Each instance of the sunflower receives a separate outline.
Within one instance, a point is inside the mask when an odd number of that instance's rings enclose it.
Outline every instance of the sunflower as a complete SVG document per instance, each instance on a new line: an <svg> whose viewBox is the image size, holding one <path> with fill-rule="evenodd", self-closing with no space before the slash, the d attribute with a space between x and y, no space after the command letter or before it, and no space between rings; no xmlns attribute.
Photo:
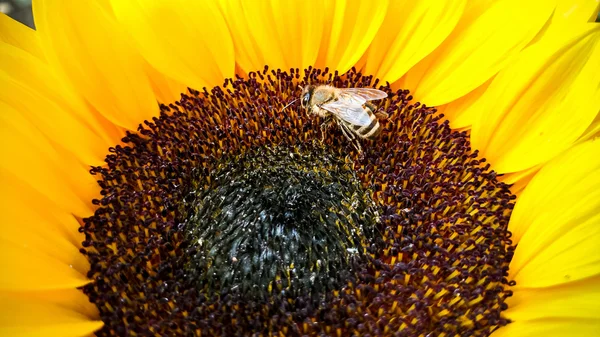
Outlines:
<svg viewBox="0 0 600 337"><path fill-rule="evenodd" d="M397 1L372 3L356 1L301 2L297 1L77 1L34 0L35 31L0 15L2 138L2 200L0 336L216 335L449 336L593 336L600 332L600 178L600 115L600 26L593 22L598 12L598 1ZM373 103L388 119L381 119L378 138L362 141L362 153L336 127L321 129L323 119L307 114L296 99L305 85L325 83L343 87L377 87L389 97Z"/></svg>

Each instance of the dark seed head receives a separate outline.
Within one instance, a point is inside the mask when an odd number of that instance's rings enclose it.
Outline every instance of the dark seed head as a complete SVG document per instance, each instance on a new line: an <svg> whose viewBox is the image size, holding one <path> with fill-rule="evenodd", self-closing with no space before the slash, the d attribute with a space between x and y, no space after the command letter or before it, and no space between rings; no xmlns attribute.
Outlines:
<svg viewBox="0 0 600 337"><path fill-rule="evenodd" d="M277 336L281 335L386 336L440 335L485 336L508 321L500 316L510 292L506 275L513 250L507 225L514 197L470 146L466 133L453 132L433 109L417 103L411 105L408 91L392 92L388 85L381 87L390 97L377 103L390 117L382 122L382 132L376 140L362 142L364 153L360 157L338 129L328 130L321 144L320 120L306 115L299 101L282 112L281 108L301 95L300 85L328 83L338 87L378 86L376 81L353 70L342 76L315 69L285 72L264 70L245 79L226 80L225 85L201 92L192 90L176 103L161 106L161 116L141 125L137 133L128 133L121 144L111 148L104 167L94 167L90 173L98 175L102 198L94 201L98 211L84 221L84 251L91 263L90 277L95 281L83 289L99 310L105 325L96 335L244 336L249 335Z"/></svg>
<svg viewBox="0 0 600 337"><path fill-rule="evenodd" d="M298 297L310 297L317 301L340 286L368 264L367 249L382 241L376 237L378 216L373 202L354 174L350 165L319 146L307 145L292 149L280 146L251 149L240 155L223 157L208 182L202 175L196 179L203 185L194 189L183 205L187 220L183 227L187 235L188 248L184 258L189 274L203 291L221 294L237 294L247 299L286 295L292 300Z"/></svg>

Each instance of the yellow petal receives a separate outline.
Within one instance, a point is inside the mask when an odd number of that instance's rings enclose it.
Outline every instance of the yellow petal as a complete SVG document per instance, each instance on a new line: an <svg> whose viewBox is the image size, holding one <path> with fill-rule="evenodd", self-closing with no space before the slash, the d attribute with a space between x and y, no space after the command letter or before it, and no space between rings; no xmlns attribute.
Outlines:
<svg viewBox="0 0 600 337"><path fill-rule="evenodd" d="M0 100L0 108L3 112L0 116L0 139L3 144L12 144L0 147L0 155L3 159L0 163L0 176L3 185L7 185L15 181L23 182L38 190L49 199L55 201L62 209L84 217L91 214L91 201L98 193L98 187L96 181L88 172L89 168L84 166L77 160L58 151L50 144L49 140L10 106L6 106ZM2 197L10 198L10 196L2 194Z"/></svg>
<svg viewBox="0 0 600 337"><path fill-rule="evenodd" d="M89 264L86 259L79 251L81 244L85 237L76 231L80 226L73 216L59 209L51 201L17 180L3 185L3 198L0 208L0 238L15 245L25 246L40 255L46 255L84 274L88 272ZM71 236L75 236L75 240L71 240Z"/></svg>
<svg viewBox="0 0 600 337"><path fill-rule="evenodd" d="M534 39L531 43L535 43L550 34L563 34L582 24L587 22L591 23L596 21L597 15L600 8L600 0L558 0L556 8L552 16L546 25Z"/></svg>
<svg viewBox="0 0 600 337"><path fill-rule="evenodd" d="M0 58L7 74L0 73L0 100L11 106L26 118L48 138L76 156L83 162L92 165L101 165L107 149L110 145L97 135L93 133L86 123L57 102L53 100L51 91L43 92L40 84L36 79L41 78L51 79L52 74L39 63L36 64L34 57L10 45L0 44Z"/></svg>
<svg viewBox="0 0 600 337"><path fill-rule="evenodd" d="M597 336L600 332L600 320L566 319L547 318L542 320L519 322L514 322L497 330L490 337L568 337L586 337Z"/></svg>
<svg viewBox="0 0 600 337"><path fill-rule="evenodd" d="M69 289L30 291L14 291L10 292L4 291L0 291L0 297L5 298L28 302L39 302L73 311L86 316L91 319L97 319L99 315L97 308L94 304L90 303L89 298L80 289L70 288Z"/></svg>
<svg viewBox="0 0 600 337"><path fill-rule="evenodd" d="M2 13L0 13L0 41L4 42L19 48L39 58L43 58L43 54L38 37L35 31L29 27L13 19Z"/></svg>
<svg viewBox="0 0 600 337"><path fill-rule="evenodd" d="M595 118L586 130L578 140L578 142L583 142L598 136L600 135L600 111L596 116Z"/></svg>
<svg viewBox="0 0 600 337"><path fill-rule="evenodd" d="M381 1L375 6L363 1L331 1L310 4L304 1L291 0L270 2L264 1L221 1L220 3L234 40L236 61L244 72L260 70L266 65L272 68L304 68L310 65L322 68L327 67L343 72L351 68L360 58L368 47L384 19L386 13L388 1ZM260 24L256 23L256 18L260 18Z"/></svg>
<svg viewBox="0 0 600 337"><path fill-rule="evenodd" d="M37 29L48 60L52 65L63 71L65 75L89 103L112 122L120 126L135 130L140 123L158 114L158 107L147 77L143 70L143 64L141 58L133 48L122 29L116 22L103 8L102 4L96 1L39 0L33 2L34 16Z"/></svg>
<svg viewBox="0 0 600 337"><path fill-rule="evenodd" d="M60 107L60 116L56 116L45 109L34 109L20 112L29 112L29 118L39 121L34 124L44 128L46 132L51 132L75 123L79 125L78 129L67 132L68 134L81 132L85 129L86 136L80 142L92 144L100 149L103 145L105 149L109 146L119 142L123 135L121 132L116 132L114 124L109 122L88 106L68 83L49 67L47 63L13 46L0 42L0 63L4 65L3 70L9 83L1 84L2 92L10 99L15 100L14 94L10 93L12 86L25 90L31 95L38 95L52 101L52 107ZM53 140L64 137L70 137L70 135L60 135L59 131L57 137L50 135ZM20 102L20 104L28 104L30 107L40 102ZM73 141L67 148L80 146ZM48 120L55 121L48 126ZM60 119L70 119L69 123Z"/></svg>
<svg viewBox="0 0 600 337"><path fill-rule="evenodd" d="M532 40L530 44L536 43L550 35L558 36L562 35L566 36L577 29L577 27L586 22L595 22L600 6L600 0L558 0L556 8L552 16L536 37Z"/></svg>
<svg viewBox="0 0 600 337"><path fill-rule="evenodd" d="M224 20L216 5L211 1L192 1L174 0L143 1L137 0L127 1L113 0L111 2L116 16L120 23L125 26L135 41L138 48L145 59L160 72L171 78L188 86L198 89L222 84L224 78L234 77L235 64L232 40Z"/></svg>
<svg viewBox="0 0 600 337"><path fill-rule="evenodd" d="M494 78L493 77L466 95L447 104L437 107L438 112L443 113L446 119L448 119L452 128L455 129L470 128L474 121L479 118L476 110L469 108L480 99L488 88Z"/></svg>
<svg viewBox="0 0 600 337"><path fill-rule="evenodd" d="M517 282L517 288L526 288L547 287L577 280L600 274L600 250L597 245L600 240L600 140L586 142L573 148L544 166L526 187L516 204L509 223L509 229L518 245L510 266L509 277Z"/></svg>
<svg viewBox="0 0 600 337"><path fill-rule="evenodd" d="M4 276L0 280L0 290L16 291L17 290L46 290L75 288L90 283L84 274L80 273L71 266L33 249L25 243L17 244L1 239L0 240L0 267Z"/></svg>
<svg viewBox="0 0 600 337"><path fill-rule="evenodd" d="M60 232L52 231L44 227L45 222L37 223L33 223L33 221L20 221L22 222L3 223L3 229L0 233L0 239L6 242L10 242L15 245L21 245L28 248L33 252L39 255L46 255L64 264L70 266L75 270L83 274L87 272L89 268L89 264L85 258L79 251L79 245L76 246L63 237Z"/></svg>
<svg viewBox="0 0 600 337"><path fill-rule="evenodd" d="M465 1L461 0L454 1L433 2L425 1L392 1L384 21L368 50L365 73L376 77L384 81L394 82L407 72L410 68L434 50L453 30L464 11Z"/></svg>
<svg viewBox="0 0 600 337"><path fill-rule="evenodd" d="M268 2L264 1L219 1L232 36L235 48L235 60L247 72L260 70L266 65L272 68L288 69L292 67L298 67L303 68L309 65L313 65L317 57L318 49L325 21L326 10L315 11L309 15L305 15L303 10L308 4L294 1ZM256 24L256 18L260 18L261 24Z"/></svg>
<svg viewBox="0 0 600 337"><path fill-rule="evenodd" d="M498 177L499 180L510 185L510 191L518 197L522 192L524 188L528 185L531 180L537 173L543 165L541 164L528 169L523 171L512 173L506 174Z"/></svg>
<svg viewBox="0 0 600 337"><path fill-rule="evenodd" d="M31 336L81 337L89 334L103 326L102 322L93 320L77 311L67 309L53 303L49 303L43 300L21 298L0 293L0 334L2 336L20 337Z"/></svg>
<svg viewBox="0 0 600 337"><path fill-rule="evenodd" d="M550 16L554 7L554 1L542 0L531 1L513 0L490 2L472 2L450 36L444 41L442 45L408 72L404 81L404 86L413 92L415 99L431 106L446 104L465 95L484 83L513 59L533 38L543 26Z"/></svg>
<svg viewBox="0 0 600 337"><path fill-rule="evenodd" d="M89 334L101 328L104 324L100 321L84 321L82 322L70 323L60 324L62 323L38 326L25 323L18 327L0 327L0 335L4 336L19 337L47 336L64 337L92 337L96 335Z"/></svg>
<svg viewBox="0 0 600 337"><path fill-rule="evenodd" d="M148 64L145 65L145 70L148 75L154 93L159 103L168 104L181 99L181 93L187 93L187 89L188 87L176 81L161 73Z"/></svg>
<svg viewBox="0 0 600 337"><path fill-rule="evenodd" d="M512 297L507 300L508 309L502 313L506 317L514 321L528 321L537 319L550 317L555 318L571 318L594 319L600 320L600 312L599 308L600 298L600 277L597 276L593 278L565 284L558 286L548 288L536 289L525 289L515 290Z"/></svg>
<svg viewBox="0 0 600 337"><path fill-rule="evenodd" d="M498 74L486 92L473 107L480 117L473 126L472 135L472 143L493 165L495 170L501 173L515 172L526 169L546 161L563 151L579 138L593 120L600 109L600 61L600 25L588 24L567 42L554 39L550 36L525 50L515 62Z"/></svg>
<svg viewBox="0 0 600 337"><path fill-rule="evenodd" d="M329 67L343 73L355 65L367 49L378 31L387 13L389 1L378 1L376 7L367 1L335 1L324 3L323 10L326 24L324 28L317 59L315 65L319 68Z"/></svg>
<svg viewBox="0 0 600 337"><path fill-rule="evenodd" d="M557 7L553 16L553 21L557 21L560 20L571 23L573 22L577 23L588 22L594 22L596 19L600 5L600 0L558 0Z"/></svg>
<svg viewBox="0 0 600 337"><path fill-rule="evenodd" d="M591 216L591 212L598 212L599 207L597 204L595 210L584 209L584 216L590 218L586 220L577 219L579 223L569 223L569 225L577 225L578 228L572 230L551 242L544 248L539 247L539 240L534 240L524 236L522 240L525 250L515 263L516 273L512 276L518 284L527 287L541 287L568 282L600 274L600 255L598 247L600 240L600 216ZM537 253L534 257L529 255L531 251L535 252L537 249ZM556 224L548 221L548 226ZM528 257L529 261L523 261ZM599 193L594 196L600 197ZM538 224L533 224L538 228ZM574 217L571 211L570 215ZM596 174L600 174L599 170Z"/></svg>
<svg viewBox="0 0 600 337"><path fill-rule="evenodd" d="M42 194L40 190L21 180L2 176L2 194L0 194L0 224L2 224L3 231L8 232L19 230L28 231L35 234L39 231L60 237L60 239L67 240L74 247L80 247L84 237L78 231L80 225L76 218L72 215L71 210L63 210L53 201L60 198L56 196L49 198ZM11 237L12 240L19 240L19 236ZM36 204L36 208L31 206ZM27 217L22 216L27 213Z"/></svg>
<svg viewBox="0 0 600 337"><path fill-rule="evenodd" d="M244 11L251 10L256 6L263 6L266 2L230 1L224 0L218 2L222 12L230 33L234 47L234 56L236 64L246 73L262 69L266 64L265 56L271 57L269 65L273 68L284 66L284 62L281 49L276 47L267 55L264 54L253 35L260 33L261 26L267 29L273 25L273 21L267 21L264 17L271 19L272 13L260 13L261 21L260 25L252 24ZM274 34L259 34L256 39L270 40L274 44L275 38ZM322 14L317 12L315 17L309 17L309 20L314 20L321 19L317 22L322 22ZM322 25L316 24L314 29L319 29Z"/></svg>

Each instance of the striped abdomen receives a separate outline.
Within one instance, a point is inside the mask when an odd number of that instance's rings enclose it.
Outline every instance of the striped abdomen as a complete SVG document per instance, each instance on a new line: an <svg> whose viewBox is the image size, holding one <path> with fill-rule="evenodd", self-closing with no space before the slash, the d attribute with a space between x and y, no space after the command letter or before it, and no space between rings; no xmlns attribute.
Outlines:
<svg viewBox="0 0 600 337"><path fill-rule="evenodd" d="M364 126L352 125L353 124L348 125L354 134L355 134L361 138L366 139L370 139L375 137L379 134L380 130L380 124L378 119L375 113L376 108L373 104L367 103L364 106L365 110L369 115L371 122L369 125Z"/></svg>

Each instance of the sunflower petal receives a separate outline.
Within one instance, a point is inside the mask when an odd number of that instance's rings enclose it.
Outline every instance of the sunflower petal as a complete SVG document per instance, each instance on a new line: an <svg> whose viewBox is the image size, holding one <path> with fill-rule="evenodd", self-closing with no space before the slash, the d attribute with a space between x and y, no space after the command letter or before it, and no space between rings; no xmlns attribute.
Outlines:
<svg viewBox="0 0 600 337"><path fill-rule="evenodd" d="M474 109L469 109L472 105L480 99L488 88L492 81L495 77L492 78L466 95L455 100L447 104L437 107L439 113L443 113L446 119L450 120L450 126L454 129L470 128L474 121L479 117L477 113Z"/></svg>
<svg viewBox="0 0 600 337"><path fill-rule="evenodd" d="M56 130L75 123L85 130L69 130L66 134L84 132L89 139L80 139L64 147L69 148L80 146L76 143L94 144L98 147L111 145L117 143L124 134L116 129L115 126L86 105L84 101L67 82L49 67L47 63L11 45L0 42L0 63L4 65L3 69L9 82L1 85L3 89L2 95L6 95L7 99L14 99L15 94L10 92L13 86L26 91L31 95L38 95L52 101L52 107L60 107L60 116L56 116L48 112L46 108L21 111L28 114L30 120L40 121L37 125L47 132L56 132ZM71 135L60 135L56 138L49 135L54 141ZM55 122L50 125L42 119L50 119ZM19 102L30 105L38 104L37 102ZM69 119L70 123L66 123L60 119Z"/></svg>
<svg viewBox="0 0 600 337"><path fill-rule="evenodd" d="M66 211L62 209L53 201L58 198L48 198L37 188L19 179L14 179L14 176L3 177L2 192L0 199L0 222L4 231L10 231L4 227L24 227L30 232L34 233L38 231L49 232L53 235L58 235L62 239L67 240L75 247L79 247L83 239L82 234L78 230L80 225L76 218L72 215L70 210ZM43 206L33 208L31 205L43 205ZM22 216L27 213L27 217Z"/></svg>
<svg viewBox="0 0 600 337"><path fill-rule="evenodd" d="M546 161L563 151L579 138L591 123L600 109L600 61L600 25L587 25L567 42L548 37L524 51L517 60L498 75L478 103L473 108L477 110L480 117L472 127L472 143L493 165L496 170L501 173L515 172L526 169Z"/></svg>
<svg viewBox="0 0 600 337"><path fill-rule="evenodd" d="M565 36L575 28L586 22L595 22L600 4L600 0L558 0L556 8L551 18L544 27L532 41L531 44L536 43L550 35L565 35Z"/></svg>
<svg viewBox="0 0 600 337"><path fill-rule="evenodd" d="M14 244L0 238L0 267L5 275L10 275L10 277L4 277L0 278L0 290L7 290L11 291L22 290L45 290L74 288L85 285L90 282L85 275L77 271L71 266L37 251L27 246L27 244Z"/></svg>
<svg viewBox="0 0 600 337"><path fill-rule="evenodd" d="M244 72L259 70L268 65L272 68L304 68L310 65L320 68L327 67L343 72L351 68L363 55L382 23L387 10L387 2L380 2L377 7L362 1L330 1L312 5L299 1L279 1L275 2L259 1L221 1L220 3L234 40L236 60ZM261 18L260 24L256 24L253 18Z"/></svg>
<svg viewBox="0 0 600 337"><path fill-rule="evenodd" d="M150 2L137 0L127 1L113 0L111 3L117 18L131 34L144 58L160 72L171 78L188 86L198 89L222 84L224 78L233 77L235 66L233 44L224 19L216 5L210 1L154 1Z"/></svg>
<svg viewBox="0 0 600 337"><path fill-rule="evenodd" d="M1 336L21 337L22 336L48 336L75 337L84 336L102 327L102 322L95 321L75 310L67 309L53 303L49 303L43 299L25 298L0 293L0 331Z"/></svg>
<svg viewBox="0 0 600 337"><path fill-rule="evenodd" d="M541 164L528 169L523 171L512 173L506 174L498 177L499 180L510 185L510 191L518 197L531 180L537 173L543 165Z"/></svg>
<svg viewBox="0 0 600 337"><path fill-rule="evenodd" d="M35 126L20 116L11 106L6 106L0 100L0 109L4 112L0 116L0 139L3 144L13 144L0 147L0 157L7 159L0 161L0 175L3 186L7 186L15 182L24 182L38 190L49 199L55 201L64 210L72 212L82 217L91 214L91 201L97 194L97 183L82 164L71 157L59 152L52 146L47 138L36 130ZM8 198L12 197L1 193L3 197ZM27 198L26 194L21 196Z"/></svg>
<svg viewBox="0 0 600 337"><path fill-rule="evenodd" d="M0 13L0 41L6 43L21 49L39 58L43 58L43 54L38 37L35 31L29 27L13 19L2 13Z"/></svg>
<svg viewBox="0 0 600 337"><path fill-rule="evenodd" d="M29 302L38 302L47 304L74 311L83 315L91 319L97 319L99 315L97 307L91 303L87 295L85 295L80 289L72 288L67 289L50 290L32 291L34 290L12 292L2 291L0 293L0 297Z"/></svg>
<svg viewBox="0 0 600 337"><path fill-rule="evenodd" d="M47 81L52 79L52 74L30 55L14 47L4 44L0 44L0 58L7 74L0 73L0 100L11 106L22 114L47 137L85 162L91 165L100 165L103 161L104 154L109 146L102 138L92 132L84 121L68 111L65 107L51 97L46 96L47 92L43 89L38 80L43 78Z"/></svg>
<svg viewBox="0 0 600 337"><path fill-rule="evenodd" d="M333 1L335 2L325 4L323 10L326 22L331 24L325 25L316 64L317 68L329 67L342 73L348 70L359 61L369 46L380 27L387 13L389 2L383 1L379 1L376 6L364 1Z"/></svg>
<svg viewBox="0 0 600 337"><path fill-rule="evenodd" d="M533 321L517 322L511 323L497 330L490 337L512 337L516 336L523 337L563 337L567 336L574 337L580 337L597 336L600 331L600 320L570 319L565 319L547 318Z"/></svg>
<svg viewBox="0 0 600 337"><path fill-rule="evenodd" d="M410 68L434 50L452 31L463 13L466 1L461 0L454 1L435 2L421 1L392 1L383 24L369 47L365 71L384 81L394 82L407 72Z"/></svg>
<svg viewBox="0 0 600 337"><path fill-rule="evenodd" d="M148 64L145 65L145 70L149 77L152 88L157 99L159 103L168 104L176 101L181 98L181 94L187 92L187 87L184 85L176 81L161 73Z"/></svg>
<svg viewBox="0 0 600 337"><path fill-rule="evenodd" d="M0 221L1 225L0 238L15 245L23 245L40 254L49 256L67 265L71 265L76 270L83 274L89 270L89 264L85 258L78 250L85 236L78 232L79 224L73 216L55 206L54 203L18 180L13 180L8 184L3 184L3 195L8 196L2 198L0 208ZM36 208L31 205L38 205Z"/></svg>
<svg viewBox="0 0 600 337"><path fill-rule="evenodd" d="M491 2L471 2L451 35L444 41L442 45L408 72L404 80L404 86L412 91L416 99L430 106L434 106L446 104L465 95L484 83L507 64L533 39L549 18L555 5L555 1L539 0L534 1L506 0Z"/></svg>
<svg viewBox="0 0 600 337"><path fill-rule="evenodd" d="M251 7L254 5L260 6L261 2L219 1L220 8L224 15L234 45L235 61L237 65L246 72L259 70L266 65L265 60L262 52L252 35L257 33L249 30L252 25L250 25L244 13L246 5ZM270 54L271 60L269 60L271 65L275 67L282 66L283 60L279 52L279 48L274 48ZM272 21L263 20L255 29L258 30L265 25L273 25ZM275 38L265 34L258 36L264 39ZM271 16L271 13L265 13L260 16L267 15ZM316 29L321 26L315 25ZM278 62L274 63L276 57ZM317 13L318 18L321 13Z"/></svg>
<svg viewBox="0 0 600 337"><path fill-rule="evenodd" d="M43 226L45 222L34 224L30 222L23 223L5 223L0 234L0 239L6 242L10 242L15 245L21 245L29 247L33 251L40 255L46 255L55 259L65 265L70 265L74 269L82 273L86 273L89 268L89 264L83 255L79 252L79 248L68 241L59 233L47 229Z"/></svg>
<svg viewBox="0 0 600 337"><path fill-rule="evenodd" d="M234 40L236 61L244 71L248 72L262 69L266 65L275 68L288 69L292 67L299 67L303 68L314 63L317 57L319 44L321 37L327 11L317 11L308 16L303 15L303 10L307 5L299 1L276 2L254 1L221 1L220 3ZM261 24L256 24L252 21L257 17L261 17Z"/></svg>
<svg viewBox="0 0 600 337"><path fill-rule="evenodd" d="M578 142L583 142L598 136L600 136L600 112L599 112L588 128L579 139Z"/></svg>
<svg viewBox="0 0 600 337"><path fill-rule="evenodd" d="M38 32L48 60L53 65L57 66L85 98L94 107L112 122L123 127L135 130L140 122L158 114L158 107L148 79L143 70L141 57L136 53L120 27L99 2L92 1L40 0L33 2L34 16Z"/></svg>
<svg viewBox="0 0 600 337"><path fill-rule="evenodd" d="M517 288L547 287L573 281L600 274L600 252L598 245L600 238L600 140L586 142L571 149L564 154L545 165L531 181L522 194L512 214L509 227L518 246L510 266L510 275L517 283Z"/></svg>
<svg viewBox="0 0 600 337"><path fill-rule="evenodd" d="M566 22L573 22L577 23L590 22L594 22L598 13L600 6L600 0L558 0L557 7L553 16L553 21L562 20Z"/></svg>
<svg viewBox="0 0 600 337"><path fill-rule="evenodd" d="M562 318L600 319L600 310L597 309L600 302L600 277L597 276L593 278L548 288L534 289L525 289L515 290L513 296L507 299L508 309L502 313L508 318L514 321L528 321L547 317Z"/></svg>

